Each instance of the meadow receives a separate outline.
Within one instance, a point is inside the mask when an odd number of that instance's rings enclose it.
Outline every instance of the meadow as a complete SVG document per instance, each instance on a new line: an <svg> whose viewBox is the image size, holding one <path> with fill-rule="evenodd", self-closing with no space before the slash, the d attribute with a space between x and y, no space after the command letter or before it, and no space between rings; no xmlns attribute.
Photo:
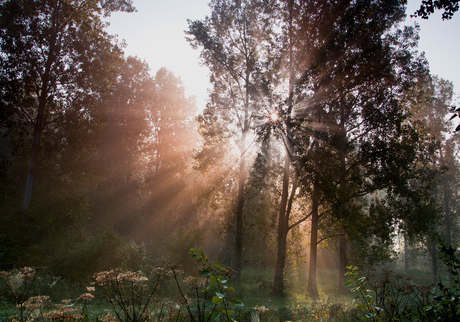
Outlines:
<svg viewBox="0 0 460 322"><path fill-rule="evenodd" d="M320 269L318 276L319 297L310 297L307 292L307 275L304 269L291 269L286 276L286 291L284 297L272 297L271 285L274 272L270 269L252 267L244 269L241 282L237 284L232 281L233 270L207 260L202 250L191 249L191 254L200 264L198 272L191 277L175 263L166 263L161 267L152 267L136 272L118 269L96 273L88 284L74 283L50 276L46 269L26 268L1 273L0 300L0 321L7 321L251 321L418 321L457 321L459 308L458 258L446 248L441 258L452 277L452 284L447 273L441 274L439 284L433 284L431 272L423 269L414 269L407 271L396 265L365 270L350 266L347 274L349 278L347 284L349 291L343 294L337 294L337 269Z"/></svg>

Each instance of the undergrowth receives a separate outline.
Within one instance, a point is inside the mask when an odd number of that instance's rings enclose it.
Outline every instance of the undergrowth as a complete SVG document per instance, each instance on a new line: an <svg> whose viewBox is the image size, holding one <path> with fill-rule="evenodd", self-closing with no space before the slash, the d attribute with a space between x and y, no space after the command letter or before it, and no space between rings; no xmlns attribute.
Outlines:
<svg viewBox="0 0 460 322"><path fill-rule="evenodd" d="M305 287L307 282L300 274L292 277L286 296L281 298L271 296L271 281L273 271L247 268L240 284L232 285L233 270L217 264L212 264L201 249L191 248L190 255L203 265L195 276L186 276L179 266L172 262L142 271L131 271L123 269L113 269L95 274L91 283L70 299L60 299L56 290L66 290L60 294L72 295L65 281L47 274L46 270L28 267L0 273L0 278L4 283L0 287L0 321L191 321L195 322L220 321L246 321L251 322L268 321L358 321L362 320L381 321L458 321L460 314L459 298L460 264L455 247L440 242L441 259L452 276L452 286L447 287L442 280L436 285L422 286L415 282L416 278L407 277L385 268L378 272L364 272L351 265L347 274L350 278L346 285L352 290L351 295L334 296L333 271L324 270L320 273L318 283L321 289L319 298L308 297Z"/></svg>

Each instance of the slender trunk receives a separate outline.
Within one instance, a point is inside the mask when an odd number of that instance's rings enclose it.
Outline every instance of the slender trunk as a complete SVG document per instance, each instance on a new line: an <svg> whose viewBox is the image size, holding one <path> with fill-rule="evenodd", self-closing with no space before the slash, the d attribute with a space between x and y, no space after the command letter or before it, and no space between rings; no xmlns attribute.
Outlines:
<svg viewBox="0 0 460 322"><path fill-rule="evenodd" d="M445 241L448 245L452 245L452 221L450 209L451 192L450 189L445 189L444 192L444 215L445 237ZM453 284L452 274L450 270L449 269L448 274L451 287Z"/></svg>
<svg viewBox="0 0 460 322"><path fill-rule="evenodd" d="M317 186L318 185L314 184L314 189L312 199L312 205L311 228L310 251L309 273L308 284L308 292L311 296L316 297L318 296L317 283L317 246L318 224L319 214L318 209L319 207L317 193Z"/></svg>
<svg viewBox="0 0 460 322"><path fill-rule="evenodd" d="M56 57L56 43L57 33L55 32L51 37L51 41L49 49L49 53L47 61L45 65L45 70L42 78L42 82L40 90L40 94L38 100L39 101L34 131L34 136L31 151L28 169L25 189L22 208L27 211L31 202L34 180L36 172L36 166L38 158L41 138L44 129L46 104L48 99L50 78L51 69Z"/></svg>
<svg viewBox="0 0 460 322"><path fill-rule="evenodd" d="M405 271L407 272L409 268L409 262L408 245L408 238L407 233L404 233L404 261Z"/></svg>
<svg viewBox="0 0 460 322"><path fill-rule="evenodd" d="M235 281L238 282L241 280L242 255L243 245L243 217L244 197L245 171L245 159L243 155L241 157L239 169L238 197L237 198L236 223L235 244L235 264L234 268L236 273L235 274ZM244 147L245 142L246 132L243 132L242 143Z"/></svg>
<svg viewBox="0 0 460 322"><path fill-rule="evenodd" d="M433 279L433 283L437 283L438 281L438 272L437 253L437 244L435 238L431 238L431 246L430 244L431 250L432 269Z"/></svg>
<svg viewBox="0 0 460 322"><path fill-rule="evenodd" d="M452 222L450 210L450 206L451 192L449 189L445 189L444 192L444 216L445 236L444 236L446 244L451 245L452 243L452 237L451 239L452 231Z"/></svg>
<svg viewBox="0 0 460 322"><path fill-rule="evenodd" d="M35 126L34 135L30 157L28 169L25 189L23 201L23 205L22 206L24 210L28 210L31 201L34 181L36 169L36 165L38 157L39 151L39 147L42 133L43 133L44 124L44 120L45 102L40 99L37 118Z"/></svg>
<svg viewBox="0 0 460 322"><path fill-rule="evenodd" d="M245 157L246 149L246 138L249 127L249 93L250 71L246 69L245 86L245 94L244 117L242 128L242 136L240 144L240 155L239 174L238 191L236 215L235 249L235 264L234 268L236 273L234 278L235 282L240 282L241 278L243 243L243 219L244 197L244 190L246 175Z"/></svg>
<svg viewBox="0 0 460 322"><path fill-rule="evenodd" d="M284 289L284 269L286 260L287 246L287 236L290 229L289 226L289 220L291 207L297 186L294 180L292 190L288 206L289 188L289 181L290 165L291 163L289 146L291 122L291 116L293 105L293 89L294 85L293 60L293 30L292 26L293 10L293 0L289 0L289 5L289 57L289 88L288 105L286 121L285 153L285 164L283 176L283 187L279 211L278 222L277 247L277 255L273 288L273 294L277 296L283 295Z"/></svg>
<svg viewBox="0 0 460 322"><path fill-rule="evenodd" d="M277 253L273 291L274 294L280 296L283 294L284 288L284 269L286 257L287 247L287 235L289 227L288 228L289 223L286 210L288 198L289 175L290 165L290 160L288 150L286 147L285 163L283 179L283 187L278 219L278 231L277 240L278 244Z"/></svg>
<svg viewBox="0 0 460 322"><path fill-rule="evenodd" d="M344 200L346 193L346 168L347 134L345 127L345 123L346 115L343 104L340 107L340 153L340 173L339 200L341 200L345 205L348 200ZM339 245L339 285L338 289L339 293L344 293L349 290L344 286L346 282L346 268L348 263L347 254L346 233L342 227L340 228ZM342 215L340 219L345 220L349 220Z"/></svg>
<svg viewBox="0 0 460 322"><path fill-rule="evenodd" d="M347 252L347 248L346 237L345 233L341 233L339 237L339 293L344 293L348 292L348 289L344 286L347 280L346 276L345 275L347 270L346 268L348 263Z"/></svg>

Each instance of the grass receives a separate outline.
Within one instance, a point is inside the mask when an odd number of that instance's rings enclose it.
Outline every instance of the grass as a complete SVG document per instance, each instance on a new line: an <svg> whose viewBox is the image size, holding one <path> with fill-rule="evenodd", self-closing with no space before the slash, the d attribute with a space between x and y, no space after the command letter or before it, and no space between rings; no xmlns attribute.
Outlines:
<svg viewBox="0 0 460 322"><path fill-rule="evenodd" d="M274 297L271 290L274 273L274 269L263 269L255 267L247 267L242 272L242 281L234 286L236 290L235 297L242 301L245 306L238 309L235 315L238 321L313 321L352 321L360 314L355 308L357 304L351 304L355 294L338 294L338 269L318 269L317 282L319 294L318 298L311 297L307 292L308 276L306 270L292 269L288 272L286 280L286 291L284 297ZM105 315L110 308L106 302L102 300L102 294L95 293L97 299L89 303L87 307L87 317L89 321L95 321ZM54 287L51 298L54 304L71 294L77 294L83 287L60 280ZM394 273L410 277L414 283L422 285L429 285L433 282L431 272L424 270L411 270L407 272L395 266ZM7 300L6 295L0 295L0 321L8 321L10 316L17 314L11 299ZM175 290L172 283L167 283L161 293L162 297L177 298L178 294ZM382 272L378 270L372 273L377 278ZM362 271L363 275L368 276L366 272ZM447 275L442 277L447 279Z"/></svg>

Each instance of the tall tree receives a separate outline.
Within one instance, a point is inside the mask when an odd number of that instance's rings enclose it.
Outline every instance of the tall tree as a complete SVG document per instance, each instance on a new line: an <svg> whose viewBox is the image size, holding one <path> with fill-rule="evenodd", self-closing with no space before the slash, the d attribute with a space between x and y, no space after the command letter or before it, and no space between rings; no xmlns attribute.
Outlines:
<svg viewBox="0 0 460 322"><path fill-rule="evenodd" d="M340 271L343 276L347 264L345 223L352 220L350 209L354 199L382 188L383 180L374 169L378 162L369 163L366 155L370 147L384 149L401 134L400 128L407 116L404 107L404 93L418 79L426 75L426 62L414 54L414 30L409 28L392 35L392 29L404 16L404 6L402 2L374 1L357 1L336 3L311 2L299 33L304 40L307 66L297 87L299 92L304 93L297 112L297 137L302 139L296 144L300 158L301 177L305 187L310 187L320 199L312 210L312 229L317 229L318 211L319 205L332 207L332 212L322 211L333 216L339 224L337 232L340 242ZM311 252L312 265L310 269L309 292L317 295L315 271L316 232L312 231ZM344 284L341 277L340 285Z"/></svg>
<svg viewBox="0 0 460 322"><path fill-rule="evenodd" d="M15 99L7 106L23 116L31 119L34 123L33 138L23 204L23 209L28 209L30 205L41 139L44 130L59 112L66 109L71 102L78 99L86 103L85 108L89 108L89 104L95 102L102 91L111 84L110 77L115 73L109 69L117 63L119 49L113 46L109 36L104 32L101 17L117 10L134 11L131 1L94 1L52 0L46 1L22 0L20 1L4 1L0 6L0 46L2 51L1 60L3 82L9 84L10 88L20 88L25 97L19 98L11 94L7 97ZM100 78L107 80L105 84L101 84ZM25 106L21 102L28 102Z"/></svg>
<svg viewBox="0 0 460 322"><path fill-rule="evenodd" d="M237 194L235 214L236 229L235 236L235 260L236 280L240 279L242 262L244 190L248 167L247 153L249 145L249 137L253 122L254 113L260 113L262 108L259 102L263 89L260 79L262 66L259 65L259 57L264 55L267 36L271 31L269 17L264 13L271 8L269 2L256 0L235 1L231 0L213 0L210 4L212 12L211 16L203 20L189 21L188 39L194 48L201 48L201 59L211 72L211 81L213 88L208 105L203 113L203 117L218 118L225 126L219 128L224 132L221 136L235 141L239 150ZM206 130L205 136L208 140L207 144L216 143L210 134L214 129L216 124ZM205 146L200 156L204 157L210 148Z"/></svg>
<svg viewBox="0 0 460 322"><path fill-rule="evenodd" d="M149 110L154 100L154 81L147 64L134 57L127 57L117 67L117 76L101 108L104 112L101 119L104 123L100 144L97 149L98 163L100 167L99 181L92 198L93 206L92 227L111 226L123 234L130 232L138 220L138 215L143 204L140 200L140 184L144 179L148 165L145 160L149 157L149 150L151 127L149 120Z"/></svg>

